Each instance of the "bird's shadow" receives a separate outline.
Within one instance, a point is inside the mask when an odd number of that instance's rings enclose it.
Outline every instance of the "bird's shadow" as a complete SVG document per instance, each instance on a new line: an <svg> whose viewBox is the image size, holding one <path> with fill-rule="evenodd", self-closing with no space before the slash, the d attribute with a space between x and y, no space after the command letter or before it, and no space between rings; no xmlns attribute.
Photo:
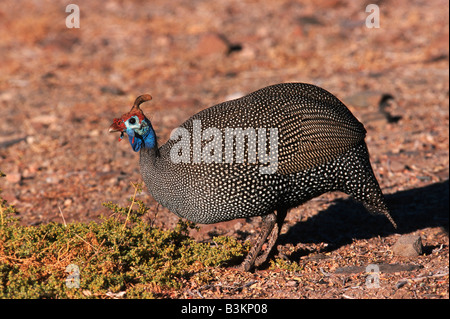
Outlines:
<svg viewBox="0 0 450 319"><path fill-rule="evenodd" d="M367 239L377 236L387 236L394 233L402 234L429 227L441 227L448 235L449 221L449 180L418 188L398 192L385 196L392 216L398 225L397 230L393 227L384 215L370 215L363 206L350 198L337 200L329 207L303 222L299 222L290 228L287 233L280 236L278 243L283 245L289 243L295 245L299 243L328 243L326 251L332 251L344 245L350 244L354 239ZM298 259L303 253L299 252L296 256L290 256L290 259Z"/></svg>

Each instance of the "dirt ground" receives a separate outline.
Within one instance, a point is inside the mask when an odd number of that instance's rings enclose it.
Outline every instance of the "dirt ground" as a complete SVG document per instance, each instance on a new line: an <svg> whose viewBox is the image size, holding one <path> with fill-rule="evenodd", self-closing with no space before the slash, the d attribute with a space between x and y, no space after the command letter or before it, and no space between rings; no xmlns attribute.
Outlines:
<svg viewBox="0 0 450 319"><path fill-rule="evenodd" d="M326 0L315 1L195 0L113 1L79 1L80 28L66 28L66 1L0 1L0 169L8 176L0 182L4 198L18 209L23 225L61 222L60 208L67 222L88 222L108 213L101 202L114 201L125 205L133 192L130 182L141 181L137 157L126 140L118 142L118 135L107 134L113 118L127 111L138 94L150 93L154 99L143 106L163 144L173 129L198 110L272 84L283 82L306 82L321 86L339 97L365 126L372 164L399 228L395 231L384 217L369 215L360 205L341 193L326 194L292 210L287 217L278 246L281 254L301 266L301 271L288 271L266 266L249 274L226 268L211 270L214 284L199 286L189 280L182 291L163 292L162 297L184 298L449 298L449 261L448 230L449 208L449 3L444 0L418 1L379 1L380 28L367 28L366 19L371 14L360 1ZM191 234L199 240L209 240L216 234L232 235L246 241L259 230L260 218L202 226ZM420 256L400 257L391 248L401 235L420 234L424 248ZM155 224L172 228L178 218L167 210L159 208ZM366 266L379 264L378 287L368 286ZM152 208L148 218L154 218L157 203L146 193L140 195ZM382 113L378 108L380 99L389 95L393 97Z"/></svg>

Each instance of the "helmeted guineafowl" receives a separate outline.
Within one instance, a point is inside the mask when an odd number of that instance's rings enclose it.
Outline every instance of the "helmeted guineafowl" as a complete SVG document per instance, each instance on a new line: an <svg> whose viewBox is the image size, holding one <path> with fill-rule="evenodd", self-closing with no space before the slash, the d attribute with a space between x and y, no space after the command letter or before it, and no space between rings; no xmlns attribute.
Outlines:
<svg viewBox="0 0 450 319"><path fill-rule="evenodd" d="M140 104L151 99L150 95L140 95L129 112L114 120L109 132L126 132L134 152L140 151L140 169L147 188L158 202L179 216L197 223L206 224L255 216L263 216L263 226L252 249L241 265L241 269L248 270L264 262L277 239L288 210L328 191L341 191L350 195L365 205L369 212L383 214L396 226L387 208L381 191L370 164L368 151L364 140L366 132L363 126L337 98L325 90L313 85L300 83L287 83L266 87L243 97L216 105L197 113L172 132L170 140L159 148L150 120L143 114ZM266 239L269 238L267 248L262 256L258 256Z"/></svg>

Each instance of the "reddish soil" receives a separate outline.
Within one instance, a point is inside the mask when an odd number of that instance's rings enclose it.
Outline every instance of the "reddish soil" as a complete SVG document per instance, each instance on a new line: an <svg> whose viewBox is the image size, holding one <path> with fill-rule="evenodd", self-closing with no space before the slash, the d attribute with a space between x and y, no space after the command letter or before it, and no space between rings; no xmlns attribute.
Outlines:
<svg viewBox="0 0 450 319"><path fill-rule="evenodd" d="M8 176L1 181L2 196L16 207L25 226L61 221L60 208L67 222L87 222L108 214L101 202L112 201L125 205L133 192L130 182L141 181L137 156L126 141L117 142L118 135L107 134L113 118L127 111L138 94L150 93L154 99L143 106L163 144L172 129L203 108L275 83L296 81L319 85L339 97L365 125L372 164L399 227L396 231L382 216L370 216L360 205L340 193L326 194L292 210L288 215L279 243L279 252L303 267L295 273L268 266L249 274L226 268L212 270L215 284L201 286L188 281L182 291L168 292L167 297L182 298L449 298L449 261L448 230L449 208L449 1L380 1L380 28L367 28L365 7L358 1L325 0L315 1L168 1L92 1L80 3L80 28L68 29L66 25L66 1L7 1L0 2L0 169ZM199 240L210 240L214 234L232 235L246 241L260 228L260 218L200 226L200 231L191 233ZM400 236L409 233L420 234L424 247L423 253L415 257L396 257L391 248ZM380 268L378 289L367 287L365 267L371 264L402 264L403 268ZM155 221L159 226L172 228L178 217L161 207ZM381 97L388 94L393 96L384 114L377 108ZM157 205L147 193L139 195L152 209L148 217L153 218Z"/></svg>

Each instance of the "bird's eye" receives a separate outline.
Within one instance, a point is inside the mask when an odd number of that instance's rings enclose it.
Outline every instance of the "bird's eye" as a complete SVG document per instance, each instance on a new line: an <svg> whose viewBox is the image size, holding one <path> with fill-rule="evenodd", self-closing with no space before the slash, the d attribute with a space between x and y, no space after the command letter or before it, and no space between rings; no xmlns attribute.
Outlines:
<svg viewBox="0 0 450 319"><path fill-rule="evenodd" d="M129 123L131 124L135 124L136 123L136 119L133 117L129 119Z"/></svg>

